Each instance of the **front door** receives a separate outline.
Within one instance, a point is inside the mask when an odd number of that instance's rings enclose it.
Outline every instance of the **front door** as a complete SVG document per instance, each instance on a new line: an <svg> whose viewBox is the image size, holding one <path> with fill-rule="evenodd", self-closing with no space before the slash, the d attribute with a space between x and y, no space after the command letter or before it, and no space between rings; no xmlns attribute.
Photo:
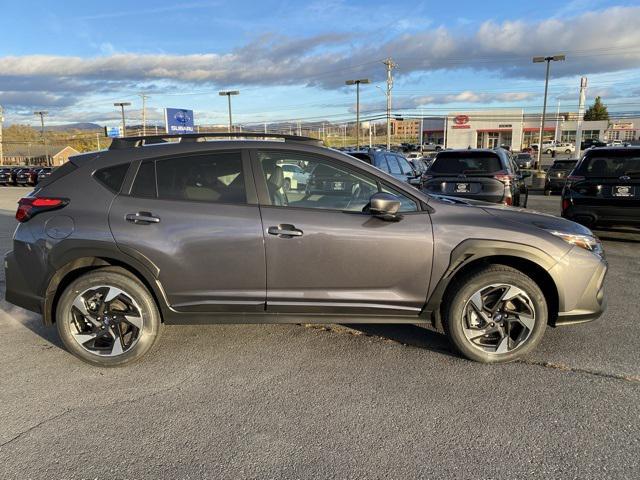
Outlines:
<svg viewBox="0 0 640 480"><path fill-rule="evenodd" d="M425 303L430 275L433 248L430 217L414 199L379 182L376 177L335 160L318 155L288 151L254 151L254 166L261 207L267 264L267 311L277 312L417 315ZM403 217L399 222L384 221L361 212L371 195L381 190L393 193L401 197ZM308 181L303 191L284 191L282 165L293 163L302 165L308 175Z"/></svg>
<svg viewBox="0 0 640 480"><path fill-rule="evenodd" d="M255 194L252 177L244 172L249 168L248 158L243 159L240 151L227 151L149 160L141 163L130 192L118 195L112 205L109 218L112 231L118 246L126 253L148 259L159 271L159 279L171 305L175 310L185 312L245 311L263 311L265 307L266 284L264 247L259 207L247 197L248 192Z"/></svg>

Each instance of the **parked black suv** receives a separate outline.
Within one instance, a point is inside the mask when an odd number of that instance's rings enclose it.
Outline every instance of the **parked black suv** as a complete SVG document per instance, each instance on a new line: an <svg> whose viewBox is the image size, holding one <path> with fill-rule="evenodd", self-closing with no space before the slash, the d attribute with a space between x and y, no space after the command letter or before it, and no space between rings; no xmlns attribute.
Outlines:
<svg viewBox="0 0 640 480"><path fill-rule="evenodd" d="M99 366L123 365L140 357L153 346L163 323L433 323L446 331L455 347L466 357L483 362L510 362L532 351L541 339L547 326L595 320L605 308L603 281L607 269L600 243L587 228L561 218L485 204L479 206L454 198L430 196L362 161L319 145L316 139L269 135L277 140L246 140L265 137L256 133L114 138L109 150L72 157L19 202L13 248L5 257L7 301L42 314L45 325L55 324L65 346L81 359ZM283 165L302 165L310 177L304 188L285 191ZM159 145L166 138L181 140Z"/></svg>
<svg viewBox="0 0 640 480"><path fill-rule="evenodd" d="M438 153L428 171L424 188L426 192L435 194L448 195L516 206L526 206L526 198L528 194L523 178L528 173L521 173L510 157L508 152L499 148L494 150L484 149L445 150Z"/></svg>
<svg viewBox="0 0 640 480"><path fill-rule="evenodd" d="M566 182L566 178L573 169L577 163L577 160L555 160L546 172L545 185L544 191L546 196L556 192L561 192Z"/></svg>
<svg viewBox="0 0 640 480"><path fill-rule="evenodd" d="M593 148L586 151L583 157L568 177L562 193L562 216L591 227L602 226L631 226L640 227L640 147L616 147L612 148Z"/></svg>

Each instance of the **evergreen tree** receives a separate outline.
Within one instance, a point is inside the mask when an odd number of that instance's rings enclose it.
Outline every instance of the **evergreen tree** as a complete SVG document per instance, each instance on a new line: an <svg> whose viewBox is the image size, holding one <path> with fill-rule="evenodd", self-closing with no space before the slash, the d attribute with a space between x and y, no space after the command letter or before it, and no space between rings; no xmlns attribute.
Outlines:
<svg viewBox="0 0 640 480"><path fill-rule="evenodd" d="M584 120L609 120L609 115L607 109L607 107L603 104L600 96L596 96L595 100L593 105L589 107L584 116Z"/></svg>

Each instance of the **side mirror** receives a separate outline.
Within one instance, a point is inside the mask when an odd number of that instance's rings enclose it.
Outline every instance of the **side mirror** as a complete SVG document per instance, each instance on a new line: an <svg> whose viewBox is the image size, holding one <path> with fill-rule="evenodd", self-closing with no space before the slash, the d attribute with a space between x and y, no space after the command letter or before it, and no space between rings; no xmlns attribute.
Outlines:
<svg viewBox="0 0 640 480"><path fill-rule="evenodd" d="M365 207L367 212L374 216L386 221L398 221L401 217L398 213L402 202L394 195L389 193L380 192L372 195L367 207Z"/></svg>

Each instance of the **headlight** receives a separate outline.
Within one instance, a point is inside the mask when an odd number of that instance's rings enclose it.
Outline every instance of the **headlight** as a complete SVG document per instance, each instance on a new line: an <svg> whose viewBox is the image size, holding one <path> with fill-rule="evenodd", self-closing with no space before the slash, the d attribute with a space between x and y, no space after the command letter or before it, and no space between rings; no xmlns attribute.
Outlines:
<svg viewBox="0 0 640 480"><path fill-rule="evenodd" d="M590 251L600 256L604 256L604 251L600 240L594 235L573 234L554 230L550 230L549 232L569 243Z"/></svg>

